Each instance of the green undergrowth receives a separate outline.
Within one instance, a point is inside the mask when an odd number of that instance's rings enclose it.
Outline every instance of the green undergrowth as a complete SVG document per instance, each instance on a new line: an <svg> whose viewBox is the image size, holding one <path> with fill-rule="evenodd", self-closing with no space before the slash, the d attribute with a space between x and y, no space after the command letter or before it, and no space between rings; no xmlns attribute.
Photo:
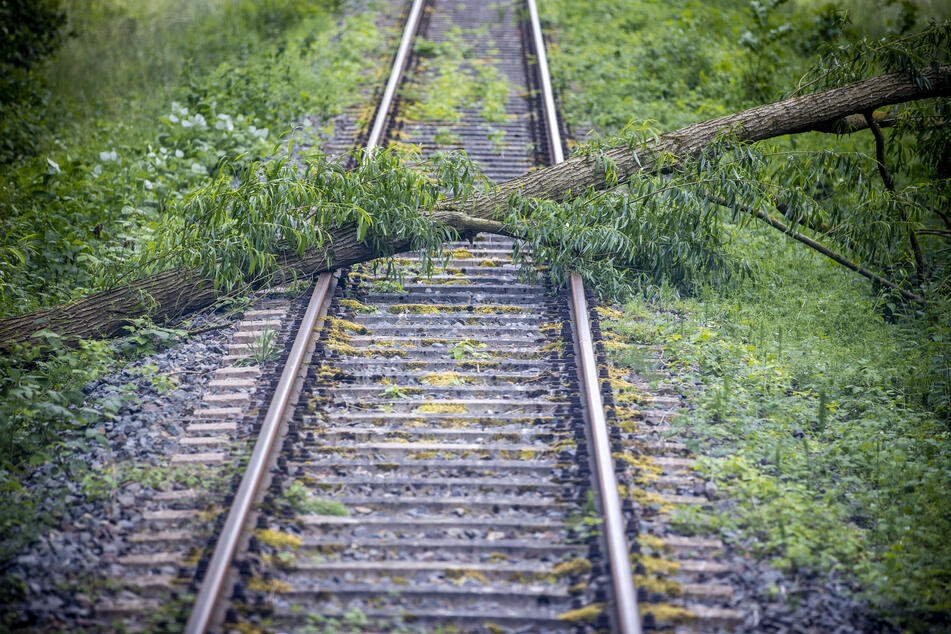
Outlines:
<svg viewBox="0 0 951 634"><path fill-rule="evenodd" d="M836 570L854 581L854 590L883 614L917 631L949 617L947 598L951 592L951 549L946 538L951 532L951 434L949 430L949 383L939 379L951 369L951 328L942 314L925 311L897 323L888 322L861 290L861 282L781 242L781 237L763 236L764 247L773 253L773 282L749 282L730 292L709 290L690 300L667 293L629 304L622 319L607 324L629 344L663 345L665 361L674 372L673 384L686 396L691 407L676 418L675 425L694 439L690 444L701 457L701 467L737 504L722 515L692 507L678 518L686 529L721 530L741 547L785 570ZM643 370L643 358L622 346L614 360Z"/></svg>
<svg viewBox="0 0 951 634"><path fill-rule="evenodd" d="M684 530L719 531L741 548L792 573L836 571L883 618L911 631L926 631L951 619L951 507L946 503L951 491L951 339L947 240L927 237L946 228L938 212L948 195L945 133L925 130L909 136L899 127L886 131L886 155L897 193L886 193L878 173L872 134L833 135L815 132L747 146L727 144L655 181L645 177L611 195L594 194L569 206L517 200L509 226L536 222L544 234L531 243L547 262L567 261L551 244L565 243L575 250L585 281L617 298L641 297L607 325L623 338L609 343L616 361L658 380L643 351L623 344L662 345L677 388L687 397L689 408L674 421L691 440L703 469L735 503L723 515L694 507L676 515ZM947 5L931 2L678 0L666 3L632 0L591 3L545 0L539 6L551 36L551 67L568 128L596 139L580 149L611 178L611 166L599 152L605 138L632 138L631 149L650 135L792 95L801 84L808 90L947 57L947 25L928 26L949 16ZM764 211L928 298L924 304L907 304L739 212L709 204L709 195ZM948 102L938 100L887 109L905 121L946 111ZM925 279L916 284L907 229L924 230ZM787 201L803 213L783 218L776 201ZM908 222L896 222L901 208L914 209ZM621 261L629 266L621 277L612 272ZM914 43L899 53L896 37Z"/></svg>
<svg viewBox="0 0 951 634"><path fill-rule="evenodd" d="M909 31L927 24L929 18L941 20L951 16L951 10L940 2L902 2L791 0L752 2L745 0L674 0L665 3L646 0L613 0L595 3L580 3L569 0L543 0L539 7L545 27L559 33L548 46L551 69L563 116L574 130L612 134L631 121L653 120L660 130L669 130L784 97L813 62L822 45L845 43L866 35L873 37ZM853 18L850 24L841 24L843 14Z"/></svg>
<svg viewBox="0 0 951 634"><path fill-rule="evenodd" d="M381 81L394 39L377 27L380 6L372 2L363 11L344 18L339 2L184 0L130 3L117 0L64 1L66 36L60 49L29 68L0 73L0 304L0 318L68 301L143 275L167 263L180 263L201 256L178 242L170 246L169 232L184 226L182 211L196 195L213 198L216 184L229 183L235 174L252 173L266 157L286 152L288 137L318 142L332 116L365 100L364 89ZM109 495L115 477L70 459L83 446L108 442L97 424L137 397L132 385L91 404L82 390L92 379L123 368L132 360L181 340L186 333L142 319L130 324L129 336L116 341L65 342L53 333L39 332L28 345L5 349L0 358L0 500L1 562L45 527L59 521L54 498L61 492L26 488L20 483L37 468L71 475L91 498ZM234 248L252 272L259 264L235 235L246 227L224 216L214 235L196 237L215 258L216 249ZM158 395L176 388L177 376L163 373L148 378ZM221 298L234 307L243 300ZM156 255L159 244L170 248Z"/></svg>
<svg viewBox="0 0 951 634"><path fill-rule="evenodd" d="M344 107L361 100L361 92L386 64L387 40L375 25L375 8L342 20L334 4L278 0L264 3L166 0L144 4L101 0L91 3L66 3L72 33L62 50L21 81L32 93L17 101L0 103L0 138L20 140L0 148L0 299L0 317L60 302L103 288L136 256L165 219L166 210L193 189L214 181L224 165L243 167L273 153L277 142L308 114L300 134L307 136Z"/></svg>

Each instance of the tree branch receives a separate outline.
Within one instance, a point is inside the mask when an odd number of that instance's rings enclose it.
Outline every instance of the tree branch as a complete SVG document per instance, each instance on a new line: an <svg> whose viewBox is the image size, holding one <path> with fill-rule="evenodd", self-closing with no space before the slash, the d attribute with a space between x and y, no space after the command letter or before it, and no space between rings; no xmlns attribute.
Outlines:
<svg viewBox="0 0 951 634"><path fill-rule="evenodd" d="M751 142L813 130L857 112L866 112L903 102L951 95L951 66L924 70L921 84L902 73L884 75L758 107L695 124L645 141L634 149L626 145L605 150L604 157L614 163L619 184L640 174L655 172L665 164L665 157L684 158L696 155L723 134L734 134L739 140ZM218 295L211 280L190 271L166 271L92 295L62 307L47 309L0 321L0 347L29 340L38 330L49 329L71 338L105 337L120 332L129 320L148 314L159 321L210 305ZM506 209L509 197L515 193L527 198L561 200L592 188L600 190L610 188L594 157L582 155L502 184L496 190L470 198L467 202L446 201L431 214L434 221L458 228L462 234L479 226L478 221L497 222L499 212ZM331 246L301 255L290 252L280 254L273 279L278 282L343 267L406 249L411 241L407 238L393 240L377 251L356 238L355 226L333 230ZM480 230L501 231L501 224L489 224Z"/></svg>
<svg viewBox="0 0 951 634"><path fill-rule="evenodd" d="M895 195L895 186L887 167L886 162L884 137L872 111L866 111L863 115L875 138L876 154L879 172L885 187L891 194ZM909 216L906 209L902 208L901 215L908 234L916 266L916 276L919 284L924 280L925 270L925 263L921 248L916 236L915 232L909 224Z"/></svg>
<svg viewBox="0 0 951 634"><path fill-rule="evenodd" d="M895 291L908 300L924 303L924 298L907 290L848 259L809 237L795 231L777 219L762 211L737 203L731 203L715 195L705 194L708 199L717 204L729 208L735 208L759 219L790 237L863 276Z"/></svg>

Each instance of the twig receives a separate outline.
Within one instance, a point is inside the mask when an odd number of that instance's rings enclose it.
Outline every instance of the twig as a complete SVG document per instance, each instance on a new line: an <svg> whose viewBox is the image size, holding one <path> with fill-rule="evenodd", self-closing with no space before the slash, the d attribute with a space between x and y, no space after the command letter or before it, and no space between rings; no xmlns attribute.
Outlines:
<svg viewBox="0 0 951 634"><path fill-rule="evenodd" d="M875 138L876 156L880 175L886 189L894 195L895 191L894 181L889 173L885 160L885 142L884 137L872 111L867 111L863 114L866 121ZM918 241L915 232L908 223L909 218L906 210L902 207L902 219L905 223L914 257L916 269L916 276L919 284L923 281L925 272L925 261Z"/></svg>
<svg viewBox="0 0 951 634"><path fill-rule="evenodd" d="M897 292L907 300L925 303L924 298L903 288L865 268L812 239L791 229L786 225L763 211L757 210L738 203L732 203L711 194L706 194L707 198L716 203L726 207L734 207L763 221L794 239L808 246L829 258L869 279L889 288Z"/></svg>
<svg viewBox="0 0 951 634"><path fill-rule="evenodd" d="M235 324L232 323L221 323L196 329L192 330L187 330L186 333L189 336L222 329L231 327Z"/></svg>

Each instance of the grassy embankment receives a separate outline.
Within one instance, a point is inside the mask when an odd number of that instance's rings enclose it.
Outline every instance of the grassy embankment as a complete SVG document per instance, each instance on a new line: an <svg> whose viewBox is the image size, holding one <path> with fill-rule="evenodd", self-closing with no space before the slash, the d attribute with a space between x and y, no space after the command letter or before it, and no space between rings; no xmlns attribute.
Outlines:
<svg viewBox="0 0 951 634"><path fill-rule="evenodd" d="M731 513L681 512L680 521L685 530L721 529L737 546L793 574L814 570L842 572L881 614L913 629L927 629L926 622L947 622L951 606L951 434L951 334L947 304L903 311L890 321L887 299L876 296L867 281L804 249L771 229L747 225L731 227L731 248L755 264L753 275L729 289L705 287L687 297L661 284L625 307L624 318L608 325L624 337L613 356L616 363L644 370L644 361L626 348L628 343L660 343L690 406L675 423L697 438L703 471L737 502ZM779 98L791 91L823 40L847 42L865 34L878 36L896 28L903 16L899 5L872 11L871 3L851 2L857 22L843 29L835 25L826 4L791 2L768 14L766 28L756 28L749 3L728 0L661 3L633 0L589 4L544 0L543 17L556 32L551 54L553 75L561 91L564 115L576 132L592 129L610 137L630 122L650 120L660 132ZM839 137L817 133L774 142L778 148L810 150L832 148L875 155L870 133ZM940 4L923 4L921 15L942 18Z"/></svg>
<svg viewBox="0 0 951 634"><path fill-rule="evenodd" d="M376 26L377 8L342 19L336 2L214 0L131 3L115 0L64 2L71 34L58 52L29 71L3 78L17 89L17 99L0 103L0 248L0 317L62 302L106 287L120 275L135 275L128 268L175 205L194 189L210 184L227 161L235 171L284 148L284 136L310 114L302 133L314 132L345 107L362 102L361 91L384 71L389 43ZM63 440L63 429L87 429L86 442L102 440L93 423L115 412L119 402L102 403L96 410L84 408L81 387L95 376L117 368L130 358L176 340L182 334L139 321L136 336L117 346L109 342L82 342L78 348L66 348L52 332L41 336L32 350L18 350L0 360L0 488L3 492L1 560L55 517L36 517L32 494L21 490L18 479L32 467L48 462L81 478L87 467L68 460L73 447ZM156 385L174 388L174 377L157 376Z"/></svg>

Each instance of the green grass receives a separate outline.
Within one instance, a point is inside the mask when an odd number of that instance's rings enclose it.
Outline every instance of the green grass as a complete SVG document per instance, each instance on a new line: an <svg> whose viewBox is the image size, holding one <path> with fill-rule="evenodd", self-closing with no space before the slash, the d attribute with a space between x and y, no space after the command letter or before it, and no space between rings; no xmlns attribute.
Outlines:
<svg viewBox="0 0 951 634"><path fill-rule="evenodd" d="M664 345L666 361L677 370L674 384L686 394L692 407L674 422L684 432L698 438L693 447L704 455L701 468L736 501L736 508L719 516L696 509L680 518L686 529L711 528L751 537L752 553L786 570L835 569L853 576L856 590L882 612L916 629L946 613L951 579L951 550L945 536L951 533L951 434L946 420L938 419L929 401L948 401L948 382L935 379L951 367L950 328L935 314L888 323L874 305L863 282L782 241L782 236L759 236L771 254L772 284L752 279L731 292L708 289L701 297L686 299L660 295L652 301L629 304L625 319L610 326L633 342ZM642 364L636 355L620 353L616 361L635 368Z"/></svg>
<svg viewBox="0 0 951 634"><path fill-rule="evenodd" d="M447 32L444 42L434 44L422 38L416 41L415 50L424 60L413 81L404 88L404 96L410 101L404 113L408 119L416 121L433 121L448 124L459 122L463 108L479 108L486 121L496 123L505 121L508 96L512 88L510 83L496 66L494 58L474 58L471 50L464 42L465 30L454 27ZM441 142L452 141L448 138Z"/></svg>
<svg viewBox="0 0 951 634"><path fill-rule="evenodd" d="M361 90L378 77L388 50L387 38L380 36L372 9L341 21L332 4L277 0L260 3L247 1L126 3L105 0L69 6L71 26L78 34L31 77L33 100L0 110L0 136L19 139L0 159L7 166L0 176L0 317L63 301L109 286L123 270L123 263L140 253L169 207L191 189L208 184L226 161L236 169L275 152L275 146L306 112L320 123L361 99Z"/></svg>
<svg viewBox="0 0 951 634"><path fill-rule="evenodd" d="M379 7L371 4L367 10L343 19L337 3L296 0L162 0L143 2L69 0L65 3L73 35L53 57L35 67L29 76L17 76L20 102L0 101L0 318L79 297L141 273L148 263L146 246L171 222L190 192L210 187L222 176L222 166L239 170L286 148L285 136L307 113L320 125L347 107L362 104L364 90L384 73L393 38L376 27ZM0 360L0 516L0 562L62 516L39 511L60 505L63 491L21 487L20 479L40 465L83 481L91 496L108 494L110 484L70 457L87 444L106 442L94 424L115 414L132 393L125 389L87 407L83 386L98 376L119 369L131 359L179 341L185 332L161 328L142 318L131 326L130 336L117 342L91 341L69 346L53 333L39 333L33 345L6 351ZM175 387L167 377L151 384L157 392Z"/></svg>
<svg viewBox="0 0 951 634"><path fill-rule="evenodd" d="M697 508L677 515L683 530L721 530L739 546L787 571L836 571L883 616L912 631L925 631L951 614L951 504L951 334L947 303L939 298L927 308L901 308L862 279L765 227L726 225L727 248L756 264L750 275L724 287L702 282L688 298L659 280L626 308L624 318L608 325L631 343L662 344L676 384L688 397L691 407L674 422L694 440L704 470L737 504L723 516ZM542 17L556 32L550 61L567 122L574 131L615 135L630 122L650 121L653 128L664 131L782 97L793 89L824 38L845 42L898 30L903 17L898 3L878 11L862 0L846 2L856 21L838 32L822 3L803 0L782 4L757 24L749 3L731 0L658 2L627 0L592 3L543 0ZM815 133L772 142L777 150L873 153L870 135L837 137ZM920 27L928 17L946 18L948 7L924 1L916 18ZM631 351L617 353L614 362L642 370L645 360ZM855 208L846 186L833 199L849 214ZM913 164L904 179L925 172ZM771 32L789 23L789 33Z"/></svg>

